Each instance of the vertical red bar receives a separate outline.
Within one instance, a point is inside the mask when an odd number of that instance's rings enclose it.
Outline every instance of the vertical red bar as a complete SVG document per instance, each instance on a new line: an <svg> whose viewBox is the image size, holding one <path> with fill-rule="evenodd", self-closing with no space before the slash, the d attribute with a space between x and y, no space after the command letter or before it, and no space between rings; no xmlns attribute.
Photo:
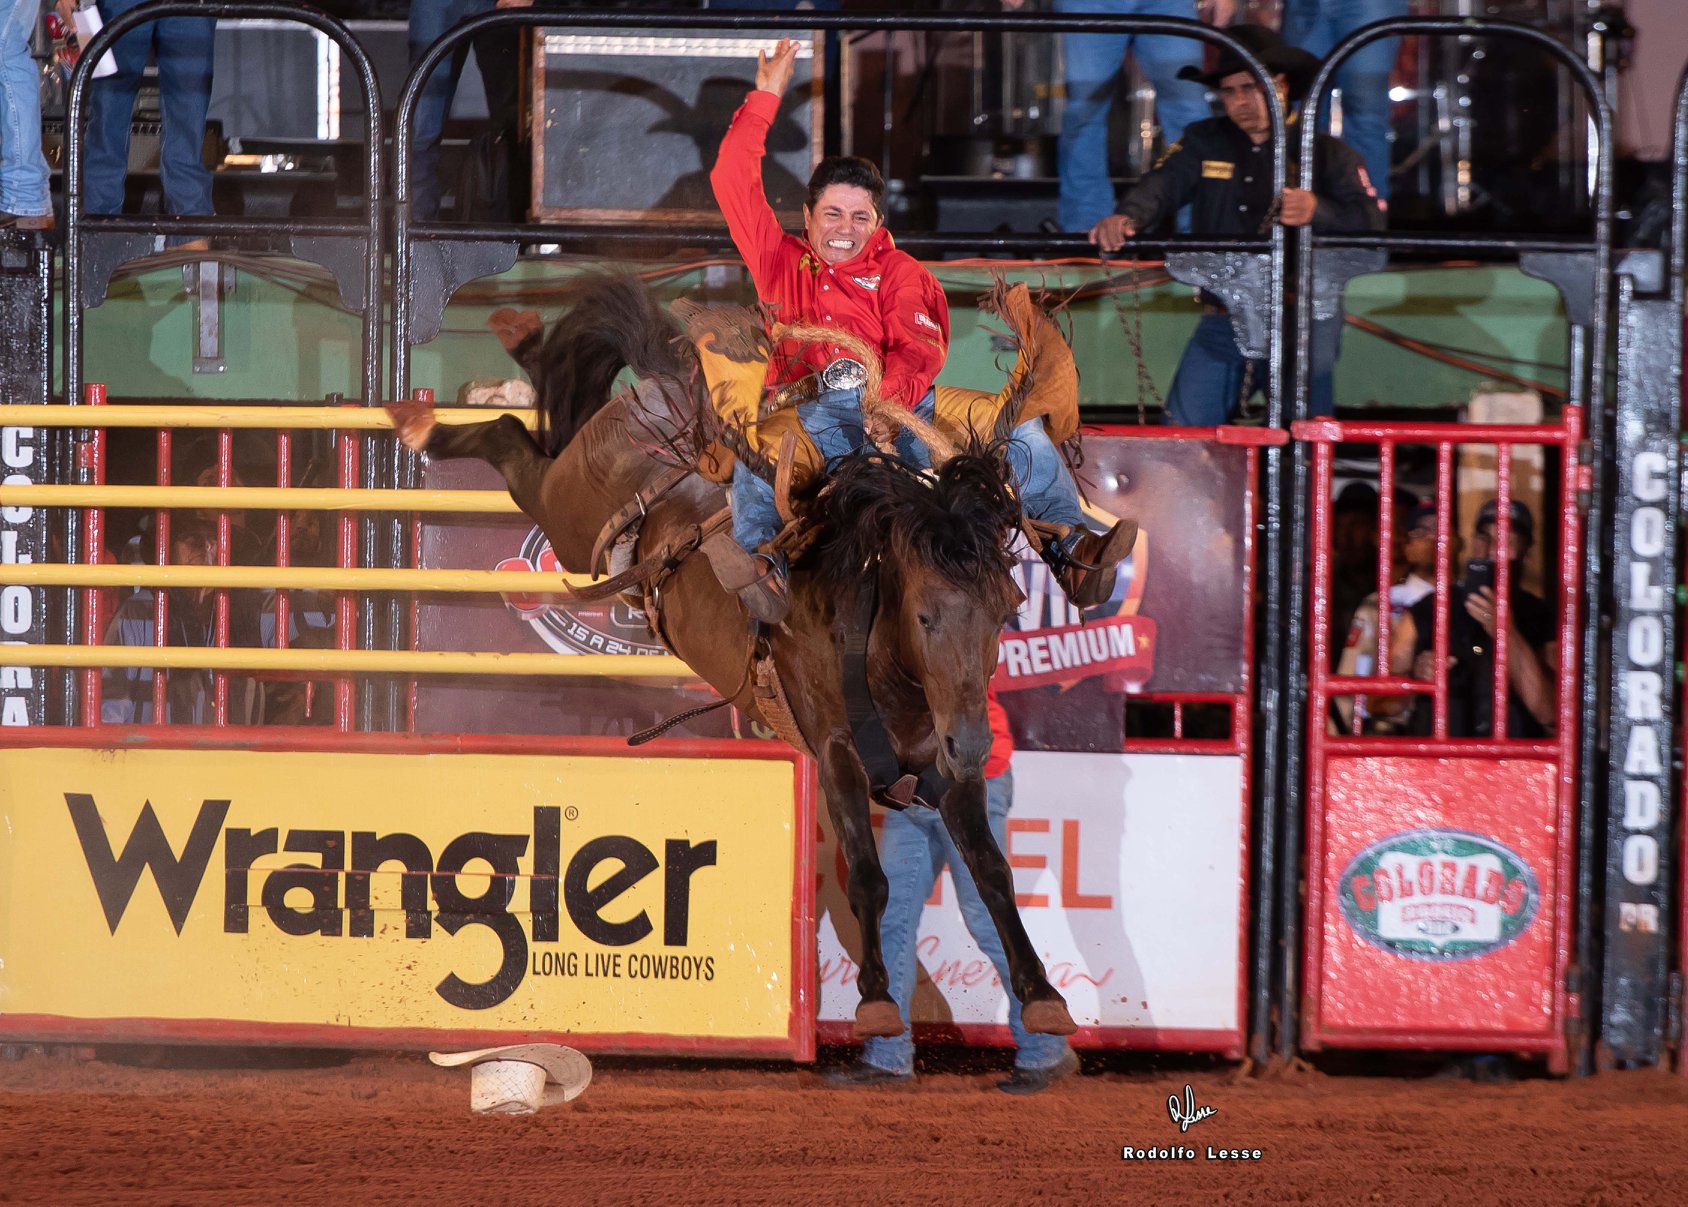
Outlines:
<svg viewBox="0 0 1688 1207"><path fill-rule="evenodd" d="M1512 528L1511 519L1511 473L1513 447L1510 443L1498 443L1496 447L1497 483L1494 557L1495 568L1494 597L1495 602L1493 643L1491 740L1503 740L1509 736L1509 682L1507 668L1510 617Z"/></svg>
<svg viewBox="0 0 1688 1207"><path fill-rule="evenodd" d="M1453 476L1453 440L1444 436L1437 444L1437 472L1435 497L1438 501L1437 516L1437 541L1433 645L1435 664L1432 677L1433 705L1432 737L1447 738L1448 712L1448 685L1447 681L1449 601L1451 579Z"/></svg>
<svg viewBox="0 0 1688 1207"><path fill-rule="evenodd" d="M105 483L105 429L94 428L89 441L78 446L77 455L84 479L97 486ZM98 566L102 560L103 538L103 507L85 508L83 562ZM91 667L82 672L83 705L82 718L83 726L94 727L100 723L101 705L101 673L99 668ZM83 605L84 617L83 644L89 646L100 645L103 635L100 611L101 595L99 587L91 587L84 590ZM90 383L85 386L84 396L87 406L103 406L107 400L105 385Z"/></svg>
<svg viewBox="0 0 1688 1207"><path fill-rule="evenodd" d="M161 508L155 512L155 564L162 566L170 562L171 542L171 512ZM158 485L167 486L171 484L172 432L167 428L160 428L156 434L157 462L155 477ZM160 648L166 646L169 627L169 600L167 590L159 585L154 590L154 646ZM162 725L167 717L168 686L168 671L155 667L152 674L153 722Z"/></svg>
<svg viewBox="0 0 1688 1207"><path fill-rule="evenodd" d="M1376 655L1371 673L1375 675L1390 675L1389 657L1391 629L1391 599L1395 524L1394 505L1397 443L1393 439L1379 442L1379 554L1376 635ZM1356 733L1361 711L1361 698L1355 698Z"/></svg>
<svg viewBox="0 0 1688 1207"><path fill-rule="evenodd" d="M336 605L336 648L343 650L354 649L356 619L353 592L343 591L338 594ZM352 430L339 431L339 467L340 487L347 490L355 488L358 478L358 441ZM357 532L354 512L342 511L338 518L338 563L341 568L354 568L357 562ZM354 699L353 682L349 675L342 673L335 681L335 713L337 730L349 733L353 727Z"/></svg>
<svg viewBox="0 0 1688 1207"><path fill-rule="evenodd" d="M226 588L215 591L212 643L217 649L227 649L229 644L229 593ZM232 429L223 429L218 431L216 477L218 488L227 489L233 485L232 447ZM212 673L213 687L213 724L220 727L228 725L228 679L225 671L215 669ZM218 510L216 523L217 565L224 568L230 564L231 520L228 511Z"/></svg>

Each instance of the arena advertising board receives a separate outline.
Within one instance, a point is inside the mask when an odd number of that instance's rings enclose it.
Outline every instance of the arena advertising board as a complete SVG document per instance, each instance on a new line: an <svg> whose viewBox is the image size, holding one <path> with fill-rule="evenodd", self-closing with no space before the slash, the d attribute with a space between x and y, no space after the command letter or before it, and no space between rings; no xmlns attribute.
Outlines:
<svg viewBox="0 0 1688 1207"><path fill-rule="evenodd" d="M1555 765L1542 761L1367 756L1331 758L1326 773L1328 805L1323 830L1316 952L1317 1028L1322 1033L1505 1035L1552 1036L1558 1027L1557 928L1563 925L1555 829Z"/></svg>
<svg viewBox="0 0 1688 1207"><path fill-rule="evenodd" d="M0 766L0 1034L274 1039L346 1044L432 1044L475 1038L557 1036L582 1049L813 1055L807 1011L813 884L796 838L813 819L806 767L738 743L704 757L614 757L606 753L498 754L9 749Z"/></svg>
<svg viewBox="0 0 1688 1207"><path fill-rule="evenodd" d="M1020 752L1013 761L1014 801L1008 822L1008 850L1020 913L1052 984L1062 992L1080 1029L1077 1046L1213 1050L1240 1056L1242 1043L1243 898L1247 876L1242 760L1233 757ZM919 971L912 1010L918 1036L1007 1043L1008 999L996 973L968 933L958 910L950 872L942 873L917 927ZM859 934L844 893L840 850L825 826L818 856L821 912L818 963L822 1039L844 1041L858 1002Z"/></svg>

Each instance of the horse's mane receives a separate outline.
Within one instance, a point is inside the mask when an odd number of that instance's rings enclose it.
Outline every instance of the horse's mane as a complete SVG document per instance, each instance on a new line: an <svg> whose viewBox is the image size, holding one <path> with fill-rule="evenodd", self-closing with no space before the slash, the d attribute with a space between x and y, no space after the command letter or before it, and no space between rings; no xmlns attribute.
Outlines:
<svg viewBox="0 0 1688 1207"><path fill-rule="evenodd" d="M556 457L575 435L610 400L614 382L623 367L630 367L638 377L690 381L696 366L686 360L690 347L647 285L636 277L588 277L572 305L557 318L539 353L535 386L539 398L537 438L546 455Z"/></svg>
<svg viewBox="0 0 1688 1207"><path fill-rule="evenodd" d="M819 520L823 534L806 562L834 595L852 594L875 559L886 558L898 565L922 564L993 606L1010 607L1017 593L1010 572L1014 559L1009 550L1019 523L1020 505L1005 485L1007 471L1000 448L975 446L948 459L933 472L895 456L866 451L843 459L819 480L811 514Z"/></svg>

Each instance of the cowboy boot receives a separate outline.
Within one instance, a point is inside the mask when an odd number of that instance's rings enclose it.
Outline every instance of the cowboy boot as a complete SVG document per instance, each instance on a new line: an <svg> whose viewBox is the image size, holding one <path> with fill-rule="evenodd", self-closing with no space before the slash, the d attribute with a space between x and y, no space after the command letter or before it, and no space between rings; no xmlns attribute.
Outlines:
<svg viewBox="0 0 1688 1207"><path fill-rule="evenodd" d="M783 555L752 553L742 549L734 540L711 538L702 547L721 586L736 594L753 619L768 625L777 625L784 621L791 608L787 566Z"/></svg>
<svg viewBox="0 0 1688 1207"><path fill-rule="evenodd" d="M1107 533L1098 533L1085 529L1076 529L1065 537L1045 545L1043 555L1054 569L1069 601L1077 607L1088 608L1105 602L1111 597L1116 581L1118 563L1128 555L1136 541L1138 526L1133 520L1120 520Z"/></svg>

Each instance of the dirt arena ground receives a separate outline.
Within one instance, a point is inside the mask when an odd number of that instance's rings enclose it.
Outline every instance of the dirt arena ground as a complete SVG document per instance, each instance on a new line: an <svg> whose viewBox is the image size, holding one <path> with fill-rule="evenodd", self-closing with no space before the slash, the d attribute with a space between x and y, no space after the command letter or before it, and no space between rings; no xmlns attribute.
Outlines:
<svg viewBox="0 0 1688 1207"><path fill-rule="evenodd" d="M85 1062L37 1054L0 1064L0 1203L97 1204L679 1203L1163 1203L1660 1204L1688 1202L1688 1079L1660 1073L1610 1073L1580 1081L1529 1079L1494 1084L1304 1072L1246 1079L1230 1069L1100 1068L1088 1057L1083 1075L1033 1099L1003 1096L975 1055L925 1073L916 1086L870 1091L828 1089L813 1070L767 1065L674 1065L601 1059L582 1098L529 1117L476 1117L469 1112L467 1073L435 1069L421 1055L297 1058L233 1053L162 1060L156 1051ZM1189 1082L1197 1105L1218 1108L1181 1135L1166 1106ZM1189 1149L1195 1160L1121 1159L1126 1146ZM1207 1148L1260 1150L1259 1160L1210 1159Z"/></svg>

